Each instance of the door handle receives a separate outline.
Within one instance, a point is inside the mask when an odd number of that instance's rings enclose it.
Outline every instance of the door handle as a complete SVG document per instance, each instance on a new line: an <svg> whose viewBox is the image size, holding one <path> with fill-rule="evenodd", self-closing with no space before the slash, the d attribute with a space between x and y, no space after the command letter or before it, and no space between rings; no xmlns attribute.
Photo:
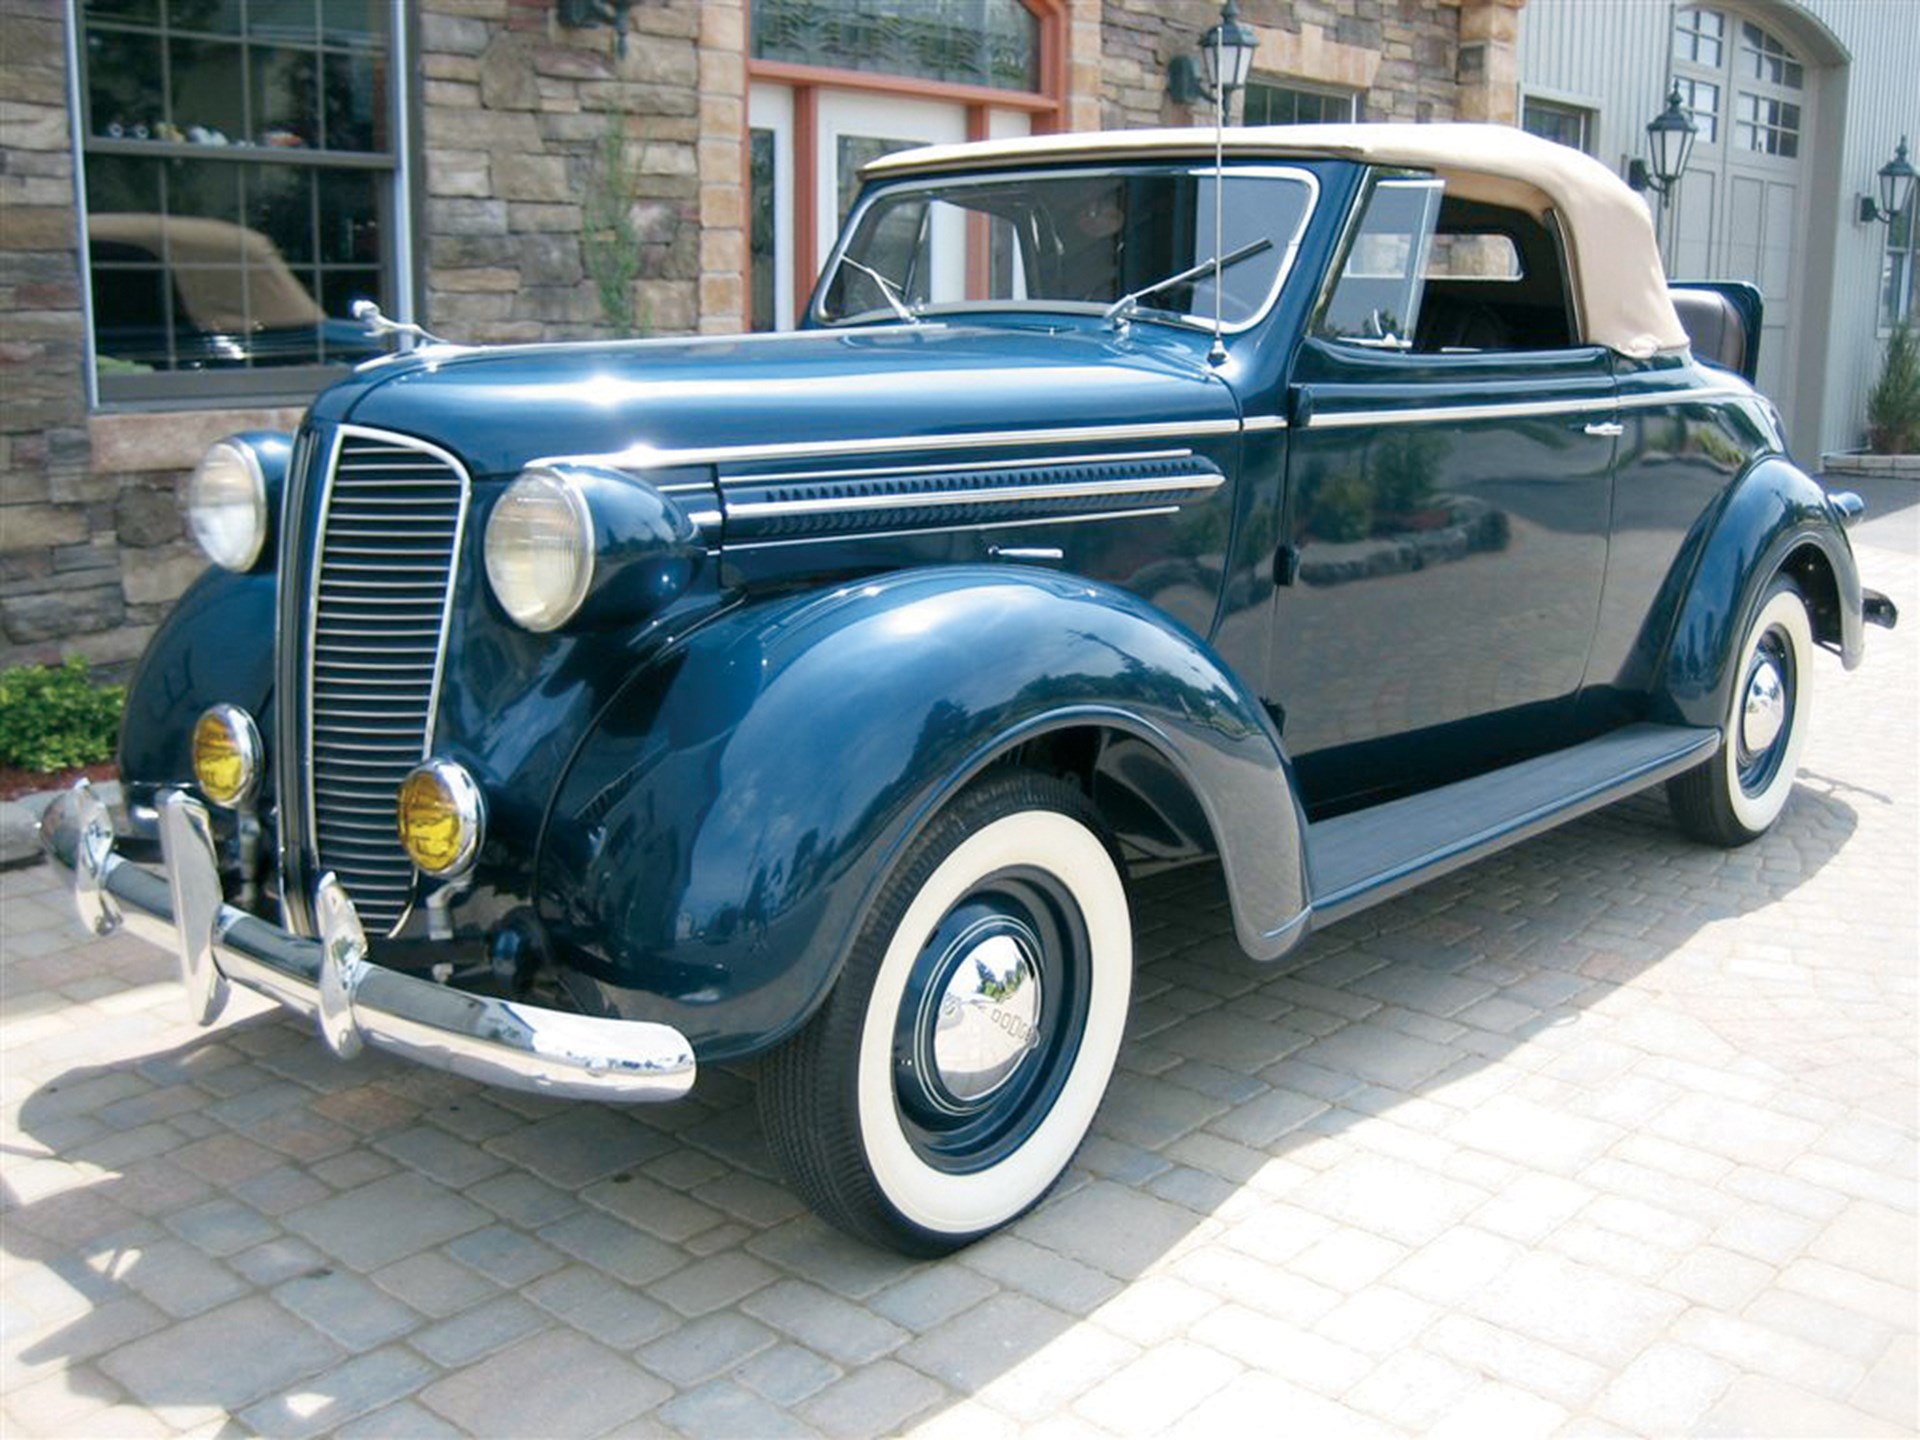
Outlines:
<svg viewBox="0 0 1920 1440"><path fill-rule="evenodd" d="M1589 422L1584 427L1584 433L1589 436L1598 437L1620 437L1624 432L1624 427L1620 422L1609 421L1605 422Z"/></svg>

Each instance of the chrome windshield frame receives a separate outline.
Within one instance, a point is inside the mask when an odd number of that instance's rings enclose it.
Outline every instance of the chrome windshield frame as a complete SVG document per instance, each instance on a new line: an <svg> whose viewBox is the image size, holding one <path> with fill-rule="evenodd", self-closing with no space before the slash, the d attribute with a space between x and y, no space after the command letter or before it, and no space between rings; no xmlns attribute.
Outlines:
<svg viewBox="0 0 1920 1440"><path fill-rule="evenodd" d="M803 321L807 326L826 329L861 328L871 323L899 324L891 315L878 322L847 318L829 319L823 312L823 299L850 243L871 208L885 197L904 191L934 191L951 185L977 189L980 185L1062 179L1074 181L1153 173L1208 179L1216 175L1213 165L1177 161L1152 163L1030 167L1001 174L972 171L940 176L916 175L864 191L843 224L809 300ZM1258 326L1271 313L1295 267L1301 244L1320 201L1321 183L1315 172L1294 165L1260 162L1226 165L1224 174L1231 179L1274 179L1302 183L1307 193L1293 236L1273 243L1282 256L1267 294L1246 318L1222 324L1220 333L1233 336ZM972 313L1087 316L1098 320L1111 303L1049 299L1002 299L943 302L913 311L918 321L946 321ZM1211 335L1216 330L1211 316L1140 306L1128 318Z"/></svg>

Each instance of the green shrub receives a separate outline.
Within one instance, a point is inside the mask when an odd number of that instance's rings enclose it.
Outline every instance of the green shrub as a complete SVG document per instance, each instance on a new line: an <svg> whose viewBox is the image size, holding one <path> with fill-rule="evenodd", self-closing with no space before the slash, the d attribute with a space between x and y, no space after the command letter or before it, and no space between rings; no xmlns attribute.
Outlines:
<svg viewBox="0 0 1920 1440"><path fill-rule="evenodd" d="M125 696L124 687L91 685L85 662L76 656L61 666L22 666L0 672L0 764L40 772L103 762L113 757Z"/></svg>
<svg viewBox="0 0 1920 1440"><path fill-rule="evenodd" d="M1901 320L1889 338L1881 375L1868 397L1867 410L1870 449L1879 454L1908 454L1920 452L1920 333L1909 320Z"/></svg>

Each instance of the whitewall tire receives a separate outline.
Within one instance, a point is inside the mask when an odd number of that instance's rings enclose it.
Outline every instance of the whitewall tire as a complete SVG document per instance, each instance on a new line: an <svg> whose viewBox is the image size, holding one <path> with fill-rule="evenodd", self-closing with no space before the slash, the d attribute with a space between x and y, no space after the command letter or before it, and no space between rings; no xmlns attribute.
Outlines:
<svg viewBox="0 0 1920 1440"><path fill-rule="evenodd" d="M1809 732L1812 712L1811 669L1815 647L1804 597L1790 579L1781 576L1767 589L1739 647L1721 746L1710 760L1669 783L1669 800L1680 825L1694 838L1723 847L1741 846L1758 838L1774 824L1788 800Z"/></svg>
<svg viewBox="0 0 1920 1440"><path fill-rule="evenodd" d="M890 876L826 1003L804 1031L763 1066L760 1093L770 1146L799 1191L826 1218L853 1234L915 1254L942 1254L1003 1225L1035 1204L1063 1173L1090 1127L1115 1065L1131 997L1131 915L1114 851L1084 797L1066 780L1009 771L963 794L911 845Z"/></svg>

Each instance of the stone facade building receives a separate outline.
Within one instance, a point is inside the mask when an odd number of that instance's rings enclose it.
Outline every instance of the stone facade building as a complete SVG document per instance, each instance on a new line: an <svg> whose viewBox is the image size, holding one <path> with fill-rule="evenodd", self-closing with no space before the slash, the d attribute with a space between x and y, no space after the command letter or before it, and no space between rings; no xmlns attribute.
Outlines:
<svg viewBox="0 0 1920 1440"><path fill-rule="evenodd" d="M0 666L77 654L108 667L127 665L203 563L182 532L176 493L207 443L240 428L293 428L305 399L369 343L344 317L359 297L454 340L492 342L771 328L791 324L864 160L903 144L1069 129L1203 123L1209 107L1171 93L1168 68L1220 14L1213 0L337 0L309 7L241 0L11 0L0 14ZM1522 119L1525 0L1242 0L1261 43L1243 105L1246 121ZM1654 89L1665 82L1658 46L1647 63ZM1629 142L1641 116L1608 117ZM1800 0L1740 0L1778 10Z"/></svg>

